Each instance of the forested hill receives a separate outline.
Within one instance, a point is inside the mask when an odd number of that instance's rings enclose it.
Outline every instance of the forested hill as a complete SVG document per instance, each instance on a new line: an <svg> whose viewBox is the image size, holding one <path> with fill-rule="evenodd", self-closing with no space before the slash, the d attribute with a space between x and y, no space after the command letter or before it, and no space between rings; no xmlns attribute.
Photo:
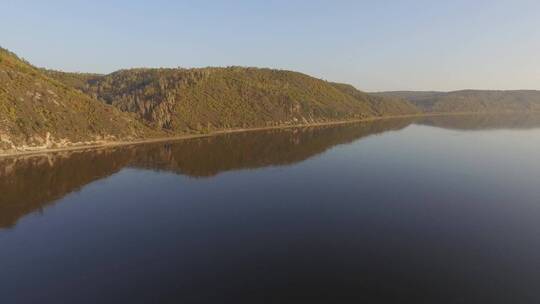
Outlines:
<svg viewBox="0 0 540 304"><path fill-rule="evenodd" d="M137 69L123 70L104 76L85 74L50 73L51 76L74 86L92 97L114 106L123 111L136 113L141 119L155 128L175 132L211 131L227 128L244 128L304 124L359 119L380 116L419 113L418 109L407 101L399 99L372 96L360 91L349 85L332 83L318 79L296 72L257 68L229 67L223 68L178 69Z"/></svg>
<svg viewBox="0 0 540 304"><path fill-rule="evenodd" d="M261 68L236 67L183 69L145 68L121 70L107 75L63 72L36 68L5 49L0 49L0 154L10 150L19 151L139 139L197 134L232 129L304 125L310 124L427 113L484 112L540 112L540 91L477 91L471 90L451 92L387 92L368 94L350 85L325 81L298 72Z"/></svg>
<svg viewBox="0 0 540 304"><path fill-rule="evenodd" d="M121 112L116 108L98 101L65 84L45 75L41 70L34 67L7 50L0 48L0 151L52 148L78 144L85 145L96 142L126 140L147 136L149 128L140 123L134 115Z"/></svg>
<svg viewBox="0 0 540 304"><path fill-rule="evenodd" d="M372 93L371 95L389 98L398 98L407 100L416 106L424 112L437 112L441 113L464 112L496 113L517 112L540 112L540 91L532 90L510 90L506 91L488 90L462 90L449 92L419 91L399 91Z"/></svg>

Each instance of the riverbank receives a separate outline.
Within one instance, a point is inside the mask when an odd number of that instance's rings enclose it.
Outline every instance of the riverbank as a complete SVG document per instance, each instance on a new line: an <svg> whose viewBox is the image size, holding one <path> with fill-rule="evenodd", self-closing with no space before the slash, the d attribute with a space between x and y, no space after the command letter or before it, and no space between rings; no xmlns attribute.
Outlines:
<svg viewBox="0 0 540 304"><path fill-rule="evenodd" d="M197 134L187 134L174 136L150 138L130 141L109 141L97 142L94 144L86 144L61 147L15 151L0 152L0 158L27 155L35 155L59 152L82 150L111 147L146 144L150 143L174 141L215 136L226 134L246 132L252 132L277 129L284 129L327 126L367 122L391 119L432 117L437 116L477 115L488 115L497 113L485 113L463 112L461 113L427 113L399 115L372 117L360 119L333 121L317 123L286 125L262 127L217 130L212 132ZM501 114L512 114L510 113L498 113Z"/></svg>

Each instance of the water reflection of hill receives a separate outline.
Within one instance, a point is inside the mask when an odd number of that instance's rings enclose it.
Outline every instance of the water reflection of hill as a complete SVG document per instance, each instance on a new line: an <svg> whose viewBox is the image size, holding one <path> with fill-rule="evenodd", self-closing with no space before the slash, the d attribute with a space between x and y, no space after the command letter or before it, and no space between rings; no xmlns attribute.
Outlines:
<svg viewBox="0 0 540 304"><path fill-rule="evenodd" d="M409 125L412 121L405 119L393 119L376 122L311 128L299 128L230 134L175 142L111 148L87 151L68 152L37 156L0 159L0 224L0 228L13 226L20 218L29 213L40 210L50 203L61 198L67 194L82 188L87 184L111 175L127 166L155 170L163 170L195 177L209 177L225 171L243 169L251 169L277 165L287 165L302 161L321 153L334 146L348 143L363 137L391 130L398 130Z"/></svg>
<svg viewBox="0 0 540 304"><path fill-rule="evenodd" d="M527 129L540 128L540 113L533 113L529 114L487 114L465 115L433 116L420 118L415 121L415 123L448 129L461 130L478 130L501 129Z"/></svg>
<svg viewBox="0 0 540 304"><path fill-rule="evenodd" d="M301 128L231 134L186 141L180 144L150 145L139 148L130 164L131 166L149 169L165 170L195 177L206 177L215 175L221 172L242 169L251 169L269 166L287 165L302 161L321 153L334 146L348 143L363 137L391 130L401 129L409 125L411 120L395 119L370 123L310 128Z"/></svg>
<svg viewBox="0 0 540 304"><path fill-rule="evenodd" d="M119 150L98 150L91 152L77 152L52 154L47 156L0 159L0 227L10 227L21 217L31 212L41 209L44 204L61 198L71 192L76 191L90 182L104 178L118 171L128 164L130 158Z"/></svg>

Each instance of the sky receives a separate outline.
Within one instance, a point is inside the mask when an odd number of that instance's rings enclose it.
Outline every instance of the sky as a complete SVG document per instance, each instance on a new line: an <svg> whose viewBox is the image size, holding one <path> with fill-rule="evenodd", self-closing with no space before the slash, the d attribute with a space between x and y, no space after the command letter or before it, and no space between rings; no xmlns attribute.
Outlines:
<svg viewBox="0 0 540 304"><path fill-rule="evenodd" d="M132 0L54 1L0 0L0 46L9 49L37 66L67 71L109 73L122 68L143 67L255 66L294 70L327 80L349 83L364 91L405 90L509 89L540 89L540 1L513 0L423 1L322 1L316 0L262 1L204 1L144 1Z"/></svg>

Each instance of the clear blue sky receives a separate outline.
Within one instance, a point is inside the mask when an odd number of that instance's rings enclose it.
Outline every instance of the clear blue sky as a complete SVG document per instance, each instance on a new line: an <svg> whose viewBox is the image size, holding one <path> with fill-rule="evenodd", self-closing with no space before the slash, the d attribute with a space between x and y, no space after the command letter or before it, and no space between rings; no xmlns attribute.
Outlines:
<svg viewBox="0 0 540 304"><path fill-rule="evenodd" d="M350 83L363 90L449 90L469 88L490 89L540 89L540 1L383 1L294 1L232 1L126 1L60 1L50 0L44 1L4 0L0 6L0 45L11 50L38 66L71 71L108 73L121 68L138 67L192 67L242 65L296 70L324 79Z"/></svg>

